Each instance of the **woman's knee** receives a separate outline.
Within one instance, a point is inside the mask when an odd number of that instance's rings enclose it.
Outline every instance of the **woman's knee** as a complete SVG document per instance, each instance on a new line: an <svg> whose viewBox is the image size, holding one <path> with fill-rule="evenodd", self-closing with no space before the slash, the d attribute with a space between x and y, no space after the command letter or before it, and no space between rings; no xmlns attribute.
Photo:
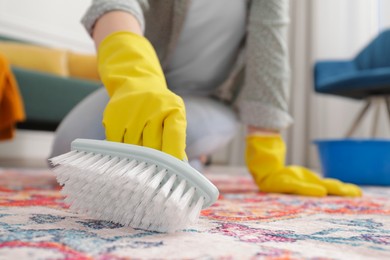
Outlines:
<svg viewBox="0 0 390 260"><path fill-rule="evenodd" d="M217 100L207 97L183 97L186 106L187 118L187 154L190 159L195 158L201 155L208 155L227 144L236 134L238 127L238 121L235 113L230 107Z"/></svg>
<svg viewBox="0 0 390 260"><path fill-rule="evenodd" d="M102 115L109 98L104 88L101 88L88 96L69 112L69 113L62 121L60 125L57 129L55 138L52 147L51 156L55 156L69 151L71 142L76 138L99 139L105 139L104 129L102 125Z"/></svg>

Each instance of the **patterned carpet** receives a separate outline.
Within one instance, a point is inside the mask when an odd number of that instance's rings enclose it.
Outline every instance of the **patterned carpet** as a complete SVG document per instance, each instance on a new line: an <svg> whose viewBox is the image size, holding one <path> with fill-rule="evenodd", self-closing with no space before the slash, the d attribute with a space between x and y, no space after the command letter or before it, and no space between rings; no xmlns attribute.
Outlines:
<svg viewBox="0 0 390 260"><path fill-rule="evenodd" d="M207 173L207 177L220 188L221 196L217 203L203 212L200 222L195 226L176 234L162 234L122 227L111 223L89 219L69 212L63 202L54 178L49 171L21 171L0 169L0 259L98 259L102 260L115 259L390 259L390 188L380 187L366 187L364 198L352 199L329 197L320 199L294 196L258 193L249 176L231 176L224 174Z"/></svg>

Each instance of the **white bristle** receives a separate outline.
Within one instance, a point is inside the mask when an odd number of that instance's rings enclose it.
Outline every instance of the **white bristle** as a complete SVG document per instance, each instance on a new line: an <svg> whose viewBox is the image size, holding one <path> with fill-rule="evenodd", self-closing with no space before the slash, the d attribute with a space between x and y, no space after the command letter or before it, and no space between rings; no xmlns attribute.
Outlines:
<svg viewBox="0 0 390 260"><path fill-rule="evenodd" d="M51 161L52 165L56 165L60 163L61 163L68 158L81 154L77 151L72 151L67 153L66 153L51 159L50 158L50 163Z"/></svg>
<svg viewBox="0 0 390 260"><path fill-rule="evenodd" d="M70 204L70 209L98 219L110 221L127 226L162 232L173 232L186 227L196 222L198 218L204 202L204 197L197 195L195 187L191 187L188 182L175 174L170 174L169 170L161 168L157 165L151 164L133 159L82 151L74 151L51 159L58 182L63 186L62 193L65 197L65 202Z"/></svg>

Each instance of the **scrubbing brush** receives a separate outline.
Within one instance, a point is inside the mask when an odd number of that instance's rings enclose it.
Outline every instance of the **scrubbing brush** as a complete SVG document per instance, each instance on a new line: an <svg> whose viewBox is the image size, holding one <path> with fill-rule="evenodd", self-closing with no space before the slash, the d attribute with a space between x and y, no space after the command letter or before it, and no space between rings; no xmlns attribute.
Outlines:
<svg viewBox="0 0 390 260"><path fill-rule="evenodd" d="M218 190L210 181L188 164L174 157L155 149L127 144L99 140L77 139L71 143L71 152L49 159L60 185L63 185L62 194L66 196L65 201L70 205L70 209L82 214L88 215L97 219L110 221L135 228L161 232L173 232L187 227L195 223L198 219L201 209L209 206L217 200Z"/></svg>

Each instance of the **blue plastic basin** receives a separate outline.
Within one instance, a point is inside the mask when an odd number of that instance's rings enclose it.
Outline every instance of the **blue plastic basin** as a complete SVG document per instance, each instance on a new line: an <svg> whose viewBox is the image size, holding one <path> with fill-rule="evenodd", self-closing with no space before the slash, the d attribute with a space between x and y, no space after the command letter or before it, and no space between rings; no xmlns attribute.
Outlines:
<svg viewBox="0 0 390 260"><path fill-rule="evenodd" d="M314 142L317 147L321 164L322 172L325 177L338 179L342 181L362 185L390 185L390 140L368 139L341 139L339 140L315 140Z"/></svg>

